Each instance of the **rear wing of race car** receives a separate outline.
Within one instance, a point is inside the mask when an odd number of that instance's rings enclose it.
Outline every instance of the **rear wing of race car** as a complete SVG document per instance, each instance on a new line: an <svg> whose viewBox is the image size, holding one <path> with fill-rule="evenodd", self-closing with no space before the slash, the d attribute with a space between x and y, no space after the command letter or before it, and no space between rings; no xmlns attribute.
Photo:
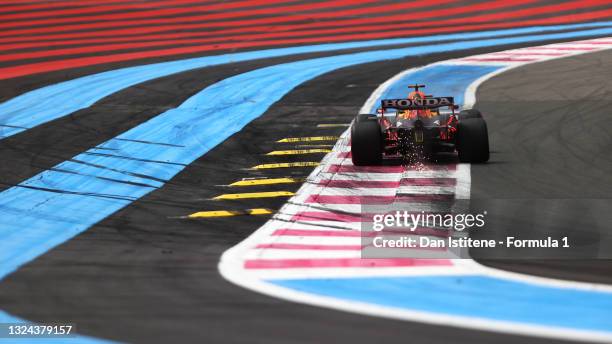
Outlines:
<svg viewBox="0 0 612 344"><path fill-rule="evenodd" d="M450 107L451 109L455 109L454 98L452 97L427 97L422 99L385 99L381 100L381 107L383 111L386 109L409 110L414 110L433 109L443 107Z"/></svg>

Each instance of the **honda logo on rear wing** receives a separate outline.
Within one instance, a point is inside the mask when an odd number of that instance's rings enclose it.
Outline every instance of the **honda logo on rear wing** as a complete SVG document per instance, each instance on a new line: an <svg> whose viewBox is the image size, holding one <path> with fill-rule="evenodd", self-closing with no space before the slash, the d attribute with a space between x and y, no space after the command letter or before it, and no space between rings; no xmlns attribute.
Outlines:
<svg viewBox="0 0 612 344"><path fill-rule="evenodd" d="M388 108L392 108L402 110L413 110L422 109L437 108L447 106L454 106L454 97L429 97L428 98L418 99L383 99L381 102L383 109Z"/></svg>

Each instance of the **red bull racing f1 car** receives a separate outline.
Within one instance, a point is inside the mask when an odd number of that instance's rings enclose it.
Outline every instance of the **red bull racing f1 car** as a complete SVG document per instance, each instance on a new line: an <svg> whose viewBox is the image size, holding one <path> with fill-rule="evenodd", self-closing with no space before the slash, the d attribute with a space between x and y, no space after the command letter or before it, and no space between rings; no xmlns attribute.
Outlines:
<svg viewBox="0 0 612 344"><path fill-rule="evenodd" d="M438 152L458 152L459 162L481 163L489 160L489 147L487 125L479 111L475 109L464 110L457 113L453 97L434 97L423 93L420 89L426 85L409 85L413 90L406 99L383 99L377 114L360 114L355 118L351 130L351 153L353 164L359 166L382 164L383 158L402 158L410 160L415 158L433 159Z"/></svg>

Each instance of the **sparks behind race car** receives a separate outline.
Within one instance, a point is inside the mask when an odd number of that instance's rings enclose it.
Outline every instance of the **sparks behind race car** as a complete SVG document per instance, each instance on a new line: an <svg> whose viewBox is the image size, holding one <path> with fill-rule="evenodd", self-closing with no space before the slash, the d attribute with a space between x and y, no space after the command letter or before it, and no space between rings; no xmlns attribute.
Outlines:
<svg viewBox="0 0 612 344"><path fill-rule="evenodd" d="M426 85L418 85L407 86L414 89L406 99L383 99L377 114L358 114L351 128L351 153L353 164L358 166L373 165L381 164L384 157L398 157L406 159L414 157L429 159L433 158L437 152L457 152L460 162L481 163L489 160L489 148L487 126L479 111L475 109L465 110L455 113L456 107L453 97L434 97L426 95L419 89ZM395 113L387 114L388 109L394 109Z"/></svg>

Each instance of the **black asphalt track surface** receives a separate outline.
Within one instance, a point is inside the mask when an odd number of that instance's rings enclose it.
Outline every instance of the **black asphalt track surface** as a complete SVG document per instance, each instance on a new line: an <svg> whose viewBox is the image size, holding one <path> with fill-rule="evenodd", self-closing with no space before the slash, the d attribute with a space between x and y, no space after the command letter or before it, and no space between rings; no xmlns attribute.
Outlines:
<svg viewBox="0 0 612 344"><path fill-rule="evenodd" d="M489 258L504 258L485 262L495 267L533 274L593 282L612 283L612 229L612 158L612 136L609 124L612 119L612 51L604 51L524 66L504 73L485 82L478 90L476 107L482 110L488 124L492 152L489 164L472 166L472 201L485 203L495 215L493 228L486 228L481 237L505 237L508 233L530 239L545 236L569 236L571 248L554 250L499 250L492 252L471 252Z"/></svg>
<svg viewBox="0 0 612 344"><path fill-rule="evenodd" d="M337 71L305 83L276 104L264 115L193 163L163 187L104 220L87 231L23 267L0 283L0 306L7 312L30 320L44 322L74 322L82 334L126 342L250 342L273 343L338 342L515 343L558 342L548 340L389 320L312 307L283 301L254 293L226 282L217 272L217 263L222 252L241 241L266 221L267 217L239 217L203 220L188 220L177 218L201 210L254 208L259 207L278 208L285 199L246 201L209 201L213 196L229 192L255 192L258 188L232 189L222 186L245 177L308 176L310 168L262 171L244 170L260 163L284 161L318 161L322 155L273 158L262 155L272 150L296 147L289 144L275 144L278 139L295 136L339 135L345 128L316 128L319 123L348 123L373 90L382 82L404 69L458 56L446 54L369 64ZM135 108L127 112L139 122L176 103L175 98L161 96L162 92L193 92L210 82L257 67L246 63L232 69L219 69L219 74L188 73L147 83L119 94L105 106L97 105L84 118L102 114L115 104ZM497 163L505 150L498 148L500 124L492 118L505 118L482 102L479 106L487 113L494 151L492 164L473 167L474 195L487 195L497 180L486 169L500 173L505 167ZM537 265L533 270L545 271L552 276L589 276L598 272L590 272L581 266L578 272L565 265L553 269ZM491 84L501 82L498 90L504 90L505 74L486 84L479 95L486 99L495 99L495 93L487 93ZM289 184L265 189L295 191L300 185ZM561 69L574 70L572 63L580 57L550 63L568 63ZM107 122L108 131L120 132L122 123ZM52 162L47 161L32 167L24 176ZM139 106L149 106L145 115L139 115ZM53 130L70 125L53 122ZM461 52L470 55L482 51ZM531 264L527 261L512 266Z"/></svg>

